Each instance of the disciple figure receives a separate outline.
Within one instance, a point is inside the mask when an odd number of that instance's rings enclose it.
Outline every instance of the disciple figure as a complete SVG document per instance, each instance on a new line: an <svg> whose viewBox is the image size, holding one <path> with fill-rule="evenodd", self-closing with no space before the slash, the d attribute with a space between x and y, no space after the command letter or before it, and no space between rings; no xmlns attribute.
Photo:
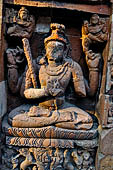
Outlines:
<svg viewBox="0 0 113 170"><path fill-rule="evenodd" d="M107 41L108 34L107 31L106 23L105 19L101 18L96 14L93 14L90 20L90 24L87 20L85 20L83 25L82 28L82 42L83 50L86 54L89 49L91 44L94 43L102 43L106 41Z"/></svg>
<svg viewBox="0 0 113 170"><path fill-rule="evenodd" d="M33 16L31 14L30 16L28 11L25 7L21 7L21 8L18 13L18 14L17 18L15 15L13 20L13 24L12 26L8 28L7 33L8 34L11 36L15 36L23 38L27 37L25 38L30 38L34 29L35 25L35 21Z"/></svg>

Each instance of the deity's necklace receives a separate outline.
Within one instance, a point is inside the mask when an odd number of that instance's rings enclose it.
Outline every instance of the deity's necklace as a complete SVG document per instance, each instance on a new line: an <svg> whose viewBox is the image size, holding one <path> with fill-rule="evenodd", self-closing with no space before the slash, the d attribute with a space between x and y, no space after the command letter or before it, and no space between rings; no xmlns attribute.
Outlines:
<svg viewBox="0 0 113 170"><path fill-rule="evenodd" d="M46 73L50 76L57 76L63 73L64 72L66 72L67 68L66 70L67 67L66 66L68 65L67 61L64 65L60 65L56 67L51 67L51 69L48 65L46 68Z"/></svg>

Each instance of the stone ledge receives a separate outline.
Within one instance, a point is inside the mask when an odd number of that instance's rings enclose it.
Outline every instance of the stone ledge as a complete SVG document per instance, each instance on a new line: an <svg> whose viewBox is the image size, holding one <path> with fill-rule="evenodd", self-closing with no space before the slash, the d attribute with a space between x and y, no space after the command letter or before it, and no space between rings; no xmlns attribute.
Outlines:
<svg viewBox="0 0 113 170"><path fill-rule="evenodd" d="M30 6L39 7L55 8L63 9L74 10L86 12L95 13L106 15L110 15L110 7L107 5L98 4L94 5L82 4L69 3L63 2L51 1L53 2L49 1L48 2L46 1L31 1L23 0L25 1L21 0L6 0L3 2L7 4L22 5Z"/></svg>
<svg viewBox="0 0 113 170"><path fill-rule="evenodd" d="M72 139L76 140L77 139L84 140L88 139L87 140L96 138L98 135L98 130L96 126L94 129L92 129L87 131L85 130L72 130L60 128L54 126L50 126L39 128L24 128L12 127L8 124L7 119L7 117L6 116L2 123L2 128L4 133L8 136L20 137L29 138L44 138L49 139L47 138L64 139Z"/></svg>
<svg viewBox="0 0 113 170"><path fill-rule="evenodd" d="M94 148L98 146L98 141L97 139L89 140L77 140L61 139L52 139L36 138L28 138L16 137L12 137L6 136L6 144L9 145L17 146L21 146L26 147L24 146L31 147L37 147L42 148L46 147L51 148L74 148L75 146L79 146L86 149Z"/></svg>

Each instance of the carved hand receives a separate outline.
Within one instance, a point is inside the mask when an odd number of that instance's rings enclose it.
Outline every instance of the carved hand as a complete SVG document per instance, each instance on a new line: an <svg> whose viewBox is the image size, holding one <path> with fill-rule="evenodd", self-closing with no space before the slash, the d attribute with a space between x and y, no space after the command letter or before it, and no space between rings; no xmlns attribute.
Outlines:
<svg viewBox="0 0 113 170"><path fill-rule="evenodd" d="M25 97L28 99L34 99L42 97L47 96L46 90L44 88L42 89L28 88L30 89L26 89L24 92Z"/></svg>

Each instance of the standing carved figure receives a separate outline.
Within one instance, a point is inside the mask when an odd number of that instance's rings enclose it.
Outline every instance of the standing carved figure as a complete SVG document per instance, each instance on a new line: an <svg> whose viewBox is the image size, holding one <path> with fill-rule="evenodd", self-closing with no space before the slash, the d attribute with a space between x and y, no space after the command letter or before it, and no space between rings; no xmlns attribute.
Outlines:
<svg viewBox="0 0 113 170"><path fill-rule="evenodd" d="M15 49L11 48L8 48L6 51L7 59L8 75L8 83L10 88L13 93L15 93L19 92L19 89L21 92L20 88L21 90L21 86L23 77L22 73L20 76L19 70L19 66L24 63L23 51L18 45Z"/></svg>
<svg viewBox="0 0 113 170"><path fill-rule="evenodd" d="M106 23L105 19L101 18L96 14L93 14L90 20L90 24L87 20L85 20L83 25L82 28L82 42L83 50L86 54L90 49L90 45L93 43L102 43L106 41L107 41L108 35L107 30Z"/></svg>

